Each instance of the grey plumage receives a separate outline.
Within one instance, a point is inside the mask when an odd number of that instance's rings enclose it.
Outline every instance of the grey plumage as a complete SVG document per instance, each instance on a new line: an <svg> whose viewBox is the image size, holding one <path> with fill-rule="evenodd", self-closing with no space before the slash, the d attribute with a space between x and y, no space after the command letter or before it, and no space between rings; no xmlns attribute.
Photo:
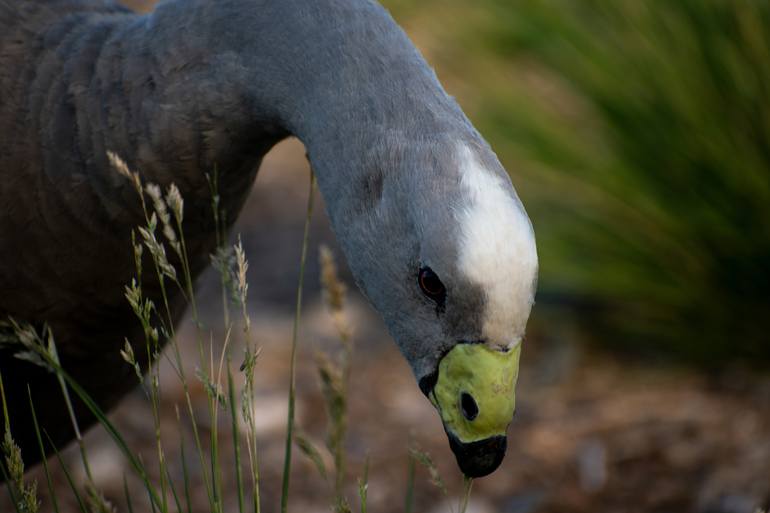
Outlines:
<svg viewBox="0 0 770 513"><path fill-rule="evenodd" d="M378 4L368 0L173 0L162 3L153 14L140 16L110 2L95 0L0 0L0 316L53 327L64 366L106 407L133 387L132 371L117 354L125 336L137 337L139 328L123 298L123 287L133 274L129 230L140 223L141 212L129 183L110 168L105 152L114 151L151 182L179 185L186 202L185 229L196 275L202 270L215 243L205 173L217 167L223 206L234 221L265 153L285 136L296 135L305 143L336 233L359 285L383 317L418 379L435 372L439 357L459 341L481 341L485 293L457 269L458 238L452 208L465 203L454 147L458 140L469 146L486 168L500 178L516 207L522 208L499 162L401 30ZM14 433L27 454L35 454L27 413L26 383L39 402L56 388L50 375L5 353L0 354L0 366L14 413ZM416 270L423 263L439 270L451 298L441 316L415 285ZM60 400L42 402L37 414L58 445L71 437ZM157 297L157 284L148 279L143 287ZM171 304L177 318L183 311L178 296Z"/></svg>

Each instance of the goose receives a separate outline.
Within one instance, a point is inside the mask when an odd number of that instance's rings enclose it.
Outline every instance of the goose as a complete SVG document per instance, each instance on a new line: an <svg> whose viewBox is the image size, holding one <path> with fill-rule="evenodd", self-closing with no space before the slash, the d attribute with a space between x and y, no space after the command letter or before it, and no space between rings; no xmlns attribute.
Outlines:
<svg viewBox="0 0 770 513"><path fill-rule="evenodd" d="M0 317L52 327L62 365L102 407L109 408L136 385L131 370L118 353L125 339L140 341L142 332L122 294L134 271L129 232L144 219L130 182L111 167L107 152L114 152L152 183L178 186L185 200L184 228L193 276L200 275L216 245L206 173L218 169L220 203L233 221L256 177L263 156L279 141L294 135L304 143L334 231L359 288L380 315L442 423L461 471L472 478L490 474L500 465L507 447L506 429L513 418L521 341L534 299L538 262L533 228L502 164L389 13L373 0L165 0L149 14L139 14L108 0L0 0ZM58 447L74 438L66 412L54 374L18 358L19 346L6 340L0 349L0 369L11 414L11 431L29 462L38 454L26 389L30 389L41 427ZM171 291L170 309L177 320L185 310L181 296ZM160 298L158 282L145 276L144 291L151 297ZM89 412L78 403L76 415L87 420Z"/></svg>

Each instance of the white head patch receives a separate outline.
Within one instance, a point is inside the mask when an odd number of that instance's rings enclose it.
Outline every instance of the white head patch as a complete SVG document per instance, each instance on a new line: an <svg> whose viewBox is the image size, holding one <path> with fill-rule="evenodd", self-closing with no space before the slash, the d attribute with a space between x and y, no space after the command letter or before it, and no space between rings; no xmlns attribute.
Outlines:
<svg viewBox="0 0 770 513"><path fill-rule="evenodd" d="M482 288L487 299L482 328L484 338L490 346L497 348L510 348L521 341L534 298L532 288L538 268L538 261L534 235L529 219L509 194L502 179L482 166L469 147L461 144L458 154L462 186L466 189L468 203L457 212L461 233L459 253L459 270L468 279Z"/></svg>

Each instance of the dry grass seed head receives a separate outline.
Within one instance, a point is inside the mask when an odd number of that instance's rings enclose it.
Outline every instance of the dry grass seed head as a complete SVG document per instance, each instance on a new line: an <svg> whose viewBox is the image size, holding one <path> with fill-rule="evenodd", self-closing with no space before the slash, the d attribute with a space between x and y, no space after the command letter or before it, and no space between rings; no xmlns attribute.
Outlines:
<svg viewBox="0 0 770 513"><path fill-rule="evenodd" d="M183 220L184 202L178 187L173 182L168 188L166 198L166 202L174 215L177 222L180 226Z"/></svg>
<svg viewBox="0 0 770 513"><path fill-rule="evenodd" d="M323 291L324 299L330 310L335 327L346 350L349 354L352 335L352 331L346 317L344 307L345 301L346 287L339 277L336 264L333 253L326 245L321 245L319 249L319 259L321 270L321 283Z"/></svg>
<svg viewBox="0 0 770 513"><path fill-rule="evenodd" d="M325 353L318 352L316 356L318 370L321 381L324 398L332 421L337 422L343 418L345 412L346 400L344 384L341 369L333 363Z"/></svg>
<svg viewBox="0 0 770 513"><path fill-rule="evenodd" d="M329 247L325 245L321 245L319 249L319 258L321 269L321 281L324 292L324 297L327 304L332 311L339 311L343 309L346 290L345 285L339 279L336 265L333 254Z"/></svg>
<svg viewBox="0 0 770 513"><path fill-rule="evenodd" d="M412 458L423 466L429 471L431 483L435 486L446 496L448 496L448 490L435 464L430 456L427 452L423 451L413 446L409 451Z"/></svg>
<svg viewBox="0 0 770 513"><path fill-rule="evenodd" d="M245 304L248 290L247 276L248 266L248 261L247 261L240 236L239 236L238 241L234 248L236 260L236 271L237 285L242 304Z"/></svg>
<svg viewBox="0 0 770 513"><path fill-rule="evenodd" d="M140 382L143 380L143 375L140 367L135 357L135 354L132 346L126 337L124 347L120 352L121 356L127 363L133 367L136 374Z"/></svg>
<svg viewBox="0 0 770 513"><path fill-rule="evenodd" d="M174 229L171 223L171 217L166 202L163 197L160 187L156 184L152 183L148 183L145 188L146 193L152 200L154 210L160 220L163 230L164 235L176 253L181 256L181 247L179 243Z"/></svg>
<svg viewBox="0 0 770 513"><path fill-rule="evenodd" d="M305 436L302 434L298 433L294 435L294 441L305 456L313 462L317 470L323 479L328 481L328 474L326 464L320 452L312 442Z"/></svg>
<svg viewBox="0 0 770 513"><path fill-rule="evenodd" d="M30 483L24 483L24 465L20 449L13 439L10 430L6 428L2 446L3 451L10 484L14 490L16 505L20 513L33 513L37 512L40 504L37 498L37 483L34 481Z"/></svg>
<svg viewBox="0 0 770 513"><path fill-rule="evenodd" d="M130 171L125 161L116 154L108 150L107 155L111 165L118 173L129 179L137 192L141 197L142 193L141 179L138 173Z"/></svg>
<svg viewBox="0 0 770 513"><path fill-rule="evenodd" d="M177 276L176 271L169 261L163 244L155 237L155 230L157 226L157 217L154 212L150 217L147 227L137 227L141 235L145 245L148 249L154 260L163 274L173 281L177 281Z"/></svg>
<svg viewBox="0 0 770 513"><path fill-rule="evenodd" d="M9 324L13 333L13 345L21 345L24 349L14 352L13 356L20 360L26 361L35 365L46 369L53 373L53 369L45 357L46 352L50 354L50 342L53 336L49 332L49 348L46 348L46 344L32 325L25 323L18 324L13 318L9 318ZM47 326L44 326L44 331L48 330Z"/></svg>

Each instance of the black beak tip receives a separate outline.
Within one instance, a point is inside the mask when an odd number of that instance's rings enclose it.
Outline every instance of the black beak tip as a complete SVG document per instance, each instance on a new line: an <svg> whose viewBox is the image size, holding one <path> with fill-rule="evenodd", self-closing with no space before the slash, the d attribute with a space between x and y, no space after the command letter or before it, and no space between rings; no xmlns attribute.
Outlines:
<svg viewBox="0 0 770 513"><path fill-rule="evenodd" d="M467 476L473 478L483 477L490 474L496 470L504 459L507 447L507 440L506 436L499 435L475 442L465 443L461 442L455 435L447 432L451 448L454 453L461 471Z"/></svg>

